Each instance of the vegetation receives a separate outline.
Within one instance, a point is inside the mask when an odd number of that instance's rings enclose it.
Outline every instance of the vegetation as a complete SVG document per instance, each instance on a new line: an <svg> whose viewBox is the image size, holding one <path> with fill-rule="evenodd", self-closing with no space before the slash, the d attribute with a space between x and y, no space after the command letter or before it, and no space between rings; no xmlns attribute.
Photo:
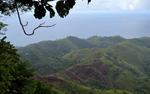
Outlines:
<svg viewBox="0 0 150 94"><path fill-rule="evenodd" d="M65 1L61 0L6 0L8 1L4 0L1 0L0 3L0 8L1 6L0 10L1 14L8 15L9 15L15 11L17 7L23 11L26 11L31 9L34 8L34 17L40 19L44 17L46 13L46 9L49 13L50 14L50 18L51 18L55 16L55 12L52 4L51 3L52 1L56 1L56 6L53 6L57 9L56 10L60 17L64 17L68 15L70 9L73 8L74 4L75 6L75 0L63 0Z"/></svg>
<svg viewBox="0 0 150 94"><path fill-rule="evenodd" d="M105 90L95 89L93 90L92 88L82 85L76 83L62 78L48 77L43 78L34 76L34 73L32 69L28 65L27 67L27 62L24 62L20 57L17 52L17 48L16 50L15 47L8 42L5 41L5 36L0 42L0 66L0 88L1 94L125 94L123 93L129 94L133 94L125 90ZM52 78L52 82L51 80Z"/></svg>
<svg viewBox="0 0 150 94"><path fill-rule="evenodd" d="M33 78L33 72L29 66L27 66L26 62L23 62L20 58L20 57L17 53L17 49L14 48L14 46L4 40L7 37L4 37L4 38L0 40L0 90L1 94L63 94L61 93L53 87L35 80Z"/></svg>
<svg viewBox="0 0 150 94"><path fill-rule="evenodd" d="M61 90L67 90L68 94L77 94L75 93L71 93L72 89L79 93L77 88L82 87L89 88L88 90L92 89L93 93L95 90L101 94L114 94L118 94L115 92L123 92L123 94L130 94L131 92L134 94L149 94L150 92L149 80L150 72L150 51L149 44L150 38L129 39L125 39L119 36L113 37L99 37L95 36L87 39L81 39L74 37L67 37L67 38L55 41L46 41L35 44L27 45L29 46L19 48L19 52L24 59L29 61L33 67L37 70L38 75L45 77L47 79L46 81L55 86ZM60 78L63 83L59 84L57 83L61 80L55 82L52 80ZM53 75L54 79L50 78L52 77L46 75ZM71 89L70 87L75 87ZM62 87L66 87L64 88L62 89ZM80 93L83 94L85 93Z"/></svg>
<svg viewBox="0 0 150 94"><path fill-rule="evenodd" d="M7 26L7 25L1 22L0 23L0 31L3 27Z"/></svg>
<svg viewBox="0 0 150 94"><path fill-rule="evenodd" d="M41 42L37 44L33 44L26 47L19 48L19 53L15 47L8 42L5 41L6 36L0 40L0 88L1 94L149 94L150 92L150 42L149 44L150 38L131 39L129 40L119 37L99 37L95 36L88 39L81 39L74 37L69 37L65 39L55 41L51 41ZM18 10L27 11L34 8L34 17L38 19L42 19L46 14L47 10L49 12L50 18L54 17L56 12L54 8L50 2L55 1L53 0L0 0L0 10L1 14L8 15L17 10L18 17L23 30L26 35L33 35L32 34L26 34L24 27L28 24L24 25L23 24ZM75 4L75 0L56 0L56 4L55 8L59 16L63 18L69 14L70 9L72 9ZM30 66L28 66L26 60L30 62L32 66L37 72L37 74L35 74ZM7 25L1 22L0 22L0 30ZM40 24L38 28L44 24ZM92 1L88 0L88 3Z"/></svg>
<svg viewBox="0 0 150 94"><path fill-rule="evenodd" d="M0 90L2 94L19 94L19 93L21 94L22 89L24 89L25 85L29 82L32 76L32 75L31 71L27 68L26 67L23 61L21 61L19 55L15 52L17 51L13 46L8 43L10 42L5 42L3 38L0 43L0 80L1 78L0 83Z"/></svg>

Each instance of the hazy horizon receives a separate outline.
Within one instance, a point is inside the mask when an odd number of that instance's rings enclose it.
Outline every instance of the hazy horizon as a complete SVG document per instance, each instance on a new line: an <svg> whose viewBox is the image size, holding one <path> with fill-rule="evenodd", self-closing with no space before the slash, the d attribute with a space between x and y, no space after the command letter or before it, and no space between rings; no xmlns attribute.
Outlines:
<svg viewBox="0 0 150 94"><path fill-rule="evenodd" d="M121 0L116 0L115 2L112 0L105 0L93 1L88 5L87 6L87 2L82 2L82 0L80 0L70 12L70 14L65 18L61 18L57 16L52 19L50 19L48 15L43 19L41 20L37 20L33 17L33 13L32 12L28 12L21 15L23 22L24 23L29 22L28 26L27 26L25 31L30 32L38 25L43 22L46 22L46 25L50 25L56 23L56 26L49 28L41 28L36 31L34 35L29 37L29 36L24 35L17 18L17 15L13 15L10 17L2 17L0 20L1 20L8 24L8 31L6 31L6 34L8 38L7 40L11 41L15 46L24 46L33 43L46 40L54 40L63 38L67 36L74 36L82 38L86 38L88 37L97 35L98 36L121 36L127 38L132 38L145 37L145 36L149 37L150 35L150 6L149 8L150 1L146 0L125 0L119 1Z"/></svg>

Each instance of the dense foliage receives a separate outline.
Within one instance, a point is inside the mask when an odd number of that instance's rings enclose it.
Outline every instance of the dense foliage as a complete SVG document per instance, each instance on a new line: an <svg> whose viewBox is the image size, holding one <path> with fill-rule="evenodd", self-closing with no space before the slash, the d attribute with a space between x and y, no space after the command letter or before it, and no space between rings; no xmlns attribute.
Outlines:
<svg viewBox="0 0 150 94"><path fill-rule="evenodd" d="M29 66L27 66L26 62L23 62L20 58L20 57L17 53L17 49L15 49L15 47L8 42L7 42L3 39L7 38L5 36L4 38L0 40L0 94L63 94L53 87L38 81L34 80L33 77L33 72Z"/></svg>
<svg viewBox="0 0 150 94"><path fill-rule="evenodd" d="M0 42L0 88L1 94L21 94L22 88L23 90L26 84L31 79L32 75L31 71L26 67L24 62L20 60L20 58L16 51L17 51L9 42L5 42L3 38Z"/></svg>
<svg viewBox="0 0 150 94"><path fill-rule="evenodd" d="M75 1L77 0L0 0L0 10L1 14L10 15L10 13L14 12L17 9L15 9L17 4L18 8L24 11L31 10L29 9L34 9L34 17L39 19L43 18L46 14L46 11L48 11L50 15L50 19L51 18L55 16L55 8L60 17L64 17L68 15L70 10L71 9L72 9L75 4ZM55 4L52 4L52 2L55 2L56 3L56 7ZM88 0L89 3L92 0Z"/></svg>

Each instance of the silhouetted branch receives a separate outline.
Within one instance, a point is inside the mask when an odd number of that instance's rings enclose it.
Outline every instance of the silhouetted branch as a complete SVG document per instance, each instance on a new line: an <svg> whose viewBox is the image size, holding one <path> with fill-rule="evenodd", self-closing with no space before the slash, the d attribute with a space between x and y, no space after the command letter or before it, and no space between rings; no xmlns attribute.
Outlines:
<svg viewBox="0 0 150 94"><path fill-rule="evenodd" d="M19 11L18 6L16 0L14 0L14 1L16 8L17 13L19 21L20 24L25 35L29 36L34 35L35 31L40 28L43 27L52 27L56 25L57 24L55 24L48 26L44 26L42 25L46 23L45 22L40 24L36 27L33 29L31 33L27 33L24 27L28 25L28 22L26 22L25 26L22 22Z"/></svg>
<svg viewBox="0 0 150 94"><path fill-rule="evenodd" d="M44 26L42 25L46 23L45 22L40 24L35 28L34 28L31 34L29 35L33 35L37 29L42 28L40 27L45 27L46 28L55 26L57 24L55 24L48 26Z"/></svg>

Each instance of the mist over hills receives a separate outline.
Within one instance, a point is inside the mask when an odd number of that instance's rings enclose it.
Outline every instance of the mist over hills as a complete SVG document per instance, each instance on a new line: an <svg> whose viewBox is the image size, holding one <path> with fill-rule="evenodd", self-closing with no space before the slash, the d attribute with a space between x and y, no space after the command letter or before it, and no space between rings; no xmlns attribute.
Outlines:
<svg viewBox="0 0 150 94"><path fill-rule="evenodd" d="M133 12L109 13L94 12L96 13L84 11L83 13L70 13L70 15L64 19L62 19L58 17L51 19L49 19L49 15L46 16L41 22L37 20L35 20L30 12L26 14L22 15L22 17L25 21L29 21L30 25L28 25L27 30L29 32L35 27L44 21L47 25L50 25L56 23L57 25L51 28L46 28L38 29L36 33L32 37L24 36L24 33L23 33L21 28L15 27L21 25L18 23L18 19L15 15L11 17L3 18L4 22L8 24L8 28L7 26L8 31L6 32L8 40L12 40L10 41L16 46L24 46L32 43L36 43L40 41L47 40L54 40L62 38L69 36L74 36L82 38L88 38L88 37L96 35L101 36L113 36L118 35L122 36L126 38L136 38L145 36L149 36L150 34L149 30L150 30L149 24L150 22L150 13L148 12L142 12L144 13L139 12L131 13Z"/></svg>
<svg viewBox="0 0 150 94"><path fill-rule="evenodd" d="M68 81L66 82L85 86L89 88L104 89L113 89L113 88L130 91L130 92L140 88L140 90L145 90L137 92L147 92L145 93L134 93L137 94L149 94L149 87L150 81L149 76L150 78L150 38L148 37L130 39L126 39L119 36L109 37L104 37L94 36L87 39L82 39L75 37L69 36L69 37L62 39L54 41L45 41L29 45L28 46L19 48L19 53L24 59L29 61L32 66L37 72L37 74L45 78L42 79L49 79L48 82L55 84L57 84L50 80L51 77L58 78L64 81Z"/></svg>

